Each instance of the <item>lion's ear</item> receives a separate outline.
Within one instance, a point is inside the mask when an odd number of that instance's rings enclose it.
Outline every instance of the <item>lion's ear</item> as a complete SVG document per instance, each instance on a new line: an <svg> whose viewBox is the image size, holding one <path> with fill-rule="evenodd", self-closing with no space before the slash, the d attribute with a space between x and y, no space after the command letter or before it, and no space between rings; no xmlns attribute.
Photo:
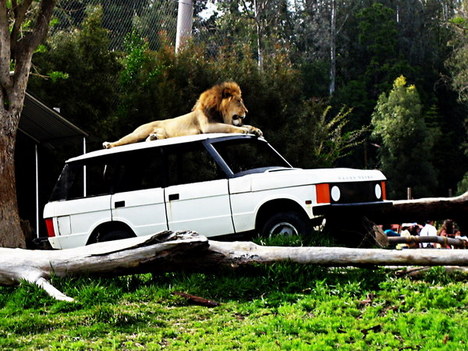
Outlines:
<svg viewBox="0 0 468 351"><path fill-rule="evenodd" d="M228 88L224 88L222 92L222 99L226 99L232 97L233 95L232 89Z"/></svg>

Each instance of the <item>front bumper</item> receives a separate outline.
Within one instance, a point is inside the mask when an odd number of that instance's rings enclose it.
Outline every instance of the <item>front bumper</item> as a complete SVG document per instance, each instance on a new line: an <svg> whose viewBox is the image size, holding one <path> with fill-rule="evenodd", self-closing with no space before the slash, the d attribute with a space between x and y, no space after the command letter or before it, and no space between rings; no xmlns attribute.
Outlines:
<svg viewBox="0 0 468 351"><path fill-rule="evenodd" d="M369 202L347 203L334 203L314 206L313 211L314 216L331 216L338 217L336 216L363 215L371 217L380 214L382 210L390 206L393 206L393 202L389 201L377 201L375 202Z"/></svg>

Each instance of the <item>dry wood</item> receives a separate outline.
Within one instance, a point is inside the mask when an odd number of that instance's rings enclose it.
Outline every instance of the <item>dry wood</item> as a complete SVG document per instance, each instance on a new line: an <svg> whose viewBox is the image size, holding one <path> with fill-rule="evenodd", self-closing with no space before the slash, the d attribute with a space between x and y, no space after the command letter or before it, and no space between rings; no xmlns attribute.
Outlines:
<svg viewBox="0 0 468 351"><path fill-rule="evenodd" d="M414 222L424 223L427 219L440 220L450 218L455 220L460 227L463 234L468 233L468 192L463 193L465 194L456 197L426 198L411 200L394 200L393 205L382 209L382 211L371 218L374 221L378 223L391 223Z"/></svg>
<svg viewBox="0 0 468 351"><path fill-rule="evenodd" d="M193 304L208 307L215 307L220 305L221 304L215 301L211 300L210 300L197 296L189 294L182 292L172 292L173 296L174 295L180 296L186 299Z"/></svg>
<svg viewBox="0 0 468 351"><path fill-rule="evenodd" d="M468 248L468 241L466 240L454 238L450 238L439 236L410 236L406 237L388 237L387 239L390 244L407 243L405 244L422 243L437 243L443 245L450 245L454 247L461 248Z"/></svg>
<svg viewBox="0 0 468 351"><path fill-rule="evenodd" d="M102 275L122 275L140 272L202 271L213 271L221 269L228 269L255 264L269 264L279 262L290 262L331 266L387 265L394 266L421 265L427 266L446 265L468 266L468 250L447 250L427 249L401 250L360 249L333 247L274 247L260 246L250 242L224 242L210 241L194 232L170 232L166 231L150 236L100 243L73 249L50 251L0 248L0 284L7 285L17 284L22 280L37 284L58 300L73 301L73 299L63 294L52 286L49 281L52 275L60 277L95 274Z"/></svg>
<svg viewBox="0 0 468 351"><path fill-rule="evenodd" d="M176 233L168 232L162 232L151 236L134 238L101 243L72 249L60 250L32 250L0 248L0 285L14 285L23 280L36 284L47 291L47 293L58 300L73 301L73 299L63 294L52 286L49 282L50 276L64 277L94 274L103 275L122 275L134 273L151 271L151 266L166 266L166 256L189 255L192 249L208 248L208 239L191 232Z"/></svg>

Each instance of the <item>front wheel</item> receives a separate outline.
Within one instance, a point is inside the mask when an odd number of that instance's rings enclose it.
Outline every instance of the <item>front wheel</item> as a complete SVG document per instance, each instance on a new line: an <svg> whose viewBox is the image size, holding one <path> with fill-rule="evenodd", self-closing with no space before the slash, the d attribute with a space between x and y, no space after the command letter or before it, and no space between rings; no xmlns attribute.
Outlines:
<svg viewBox="0 0 468 351"><path fill-rule="evenodd" d="M311 233L311 227L310 222L306 216L301 215L296 212L290 211L286 212L282 212L275 214L268 219L264 224L260 232L261 235L265 237L269 237L277 235L291 236L298 235L303 235Z"/></svg>

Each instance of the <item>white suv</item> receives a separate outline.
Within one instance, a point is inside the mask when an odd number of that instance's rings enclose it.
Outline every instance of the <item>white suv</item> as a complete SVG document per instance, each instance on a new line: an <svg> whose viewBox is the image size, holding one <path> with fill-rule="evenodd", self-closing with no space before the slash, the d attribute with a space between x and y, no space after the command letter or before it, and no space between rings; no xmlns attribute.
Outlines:
<svg viewBox="0 0 468 351"><path fill-rule="evenodd" d="M262 138L238 134L204 134L121 146L107 150L94 151L68 160L53 191L50 201L43 209L49 240L53 248L71 248L98 242L152 234L164 230L193 230L207 237L211 237L253 232L263 235L305 233L328 216L344 210L347 214L375 210L387 204L385 192L385 177L379 170L362 170L341 168L321 169L295 169Z"/></svg>

